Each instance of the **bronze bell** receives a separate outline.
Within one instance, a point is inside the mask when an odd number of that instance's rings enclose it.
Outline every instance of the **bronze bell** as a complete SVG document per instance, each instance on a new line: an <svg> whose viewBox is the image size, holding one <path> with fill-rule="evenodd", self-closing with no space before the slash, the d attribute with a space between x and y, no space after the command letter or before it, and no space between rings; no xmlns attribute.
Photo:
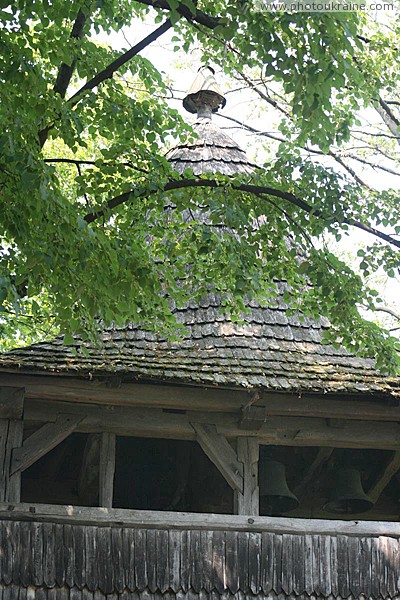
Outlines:
<svg viewBox="0 0 400 600"><path fill-rule="evenodd" d="M373 502L365 493L362 486L360 472L354 468L342 468L336 472L336 477L335 486L331 491L330 498L323 508L328 512L338 514L356 514L365 512L373 507Z"/></svg>
<svg viewBox="0 0 400 600"><path fill-rule="evenodd" d="M269 515L279 515L293 510L298 507L299 501L295 495L290 491L286 480L285 469L285 465L277 461L271 460L266 460L261 462L260 467L259 479L260 499L260 514Z"/></svg>

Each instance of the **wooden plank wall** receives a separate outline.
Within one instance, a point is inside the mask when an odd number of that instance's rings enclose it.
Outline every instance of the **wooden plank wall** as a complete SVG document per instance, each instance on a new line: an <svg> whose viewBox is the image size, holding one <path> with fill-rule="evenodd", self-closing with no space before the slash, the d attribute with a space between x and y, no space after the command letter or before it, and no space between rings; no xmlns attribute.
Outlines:
<svg viewBox="0 0 400 600"><path fill-rule="evenodd" d="M351 537L347 536L278 534L269 532L141 529L4 520L0 522L0 600L40 599L68 600L89 598L95 600L109 594L106 599L136 598L140 600L162 597L195 599L244 598L257 596L286 597L344 598L365 596L372 599L398 598L400 591L400 540L389 537Z"/></svg>
<svg viewBox="0 0 400 600"><path fill-rule="evenodd" d="M213 592L209 594L205 592L195 593L191 591L187 592L180 591L176 593L168 591L163 594L159 592L151 593L147 590L140 592L139 591L133 592L126 590L109 594L105 594L99 590L92 592L86 588L80 589L76 587L68 588L67 586L51 588L46 588L35 586L30 586L26 588L14 585L2 587L0 583L0 600L255 600L258 596L241 592L234 594L228 592L221 594ZM319 600L317 595L308 596L304 594L298 596L294 595L276 594L273 592L264 600ZM326 600L343 600L339 597L331 596Z"/></svg>

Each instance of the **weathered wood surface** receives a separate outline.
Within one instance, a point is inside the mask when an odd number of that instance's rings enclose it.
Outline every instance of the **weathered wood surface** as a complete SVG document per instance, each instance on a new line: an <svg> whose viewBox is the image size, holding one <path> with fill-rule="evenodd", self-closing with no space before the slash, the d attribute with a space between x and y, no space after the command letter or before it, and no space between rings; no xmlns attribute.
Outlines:
<svg viewBox="0 0 400 600"><path fill-rule="evenodd" d="M0 418L13 419L22 419L25 391L26 390L22 387L0 386Z"/></svg>
<svg viewBox="0 0 400 600"><path fill-rule="evenodd" d="M7 520L27 520L32 521L90 525L97 526L119 527L122 523L125 528L192 529L212 531L217 530L245 532L257 531L275 533L333 535L374 537L385 536L400 538L400 522L375 521L311 519L294 518L191 513L179 512L97 508L91 507L21 503L14 505L0 502L0 519Z"/></svg>
<svg viewBox="0 0 400 600"><path fill-rule="evenodd" d="M233 490L243 491L243 464L239 462L235 451L229 443L217 430L216 426L200 423L192 422L191 424L196 434L196 438L205 453L216 466Z"/></svg>
<svg viewBox="0 0 400 600"><path fill-rule="evenodd" d="M21 447L15 449L13 452L11 471L13 473L25 470L60 443L74 431L78 423L83 419L83 415L69 414L58 414L54 423L48 423L35 432L26 439Z"/></svg>
<svg viewBox="0 0 400 600"><path fill-rule="evenodd" d="M5 589L12 590L12 585L43 590L56 587L70 592L69 598L83 590L96 594L148 593L148 597L170 593L187 596L210 594L215 598L221 594L231 596L240 592L245 595L315 596L321 598L341 597L396 598L400 592L400 555L399 540L389 537L366 538L362 537L281 534L264 532L207 531L189 530L131 529L17 521L0 521L0 578L4 598Z"/></svg>
<svg viewBox="0 0 400 600"><path fill-rule="evenodd" d="M6 373L1 372L0 377L0 384L6 386L25 386L25 398L31 399L57 401L58 400L75 403L96 403L117 406L159 407L185 409L190 406L202 411L228 412L239 411L249 403L249 391L233 389L218 389L189 386L162 385L139 383L123 383L119 377L115 378L114 386L111 377L91 381L64 375L50 376ZM300 399L297 394L263 392L256 406L265 406L267 416L296 416L383 421L400 421L400 406L388 405L383 397L378 403L375 396L370 402L367 395L355 399L346 395L333 395L303 394Z"/></svg>
<svg viewBox="0 0 400 600"><path fill-rule="evenodd" d="M21 478L20 473L12 474L11 468L13 455L14 451L18 450L22 443L23 435L23 423L22 419L0 419L0 502L20 502L20 482Z"/></svg>
<svg viewBox="0 0 400 600"><path fill-rule="evenodd" d="M240 437L255 437L261 444L353 448L372 448L400 450L400 426L398 422L361 421L346 420L341 428L330 427L327 419L289 416L271 416L259 431L249 431L240 428L239 413L188 411L184 414L174 414L166 412L159 408L142 408L122 406L107 406L61 402L25 401L24 418L29 421L48 421L55 420L59 412L66 412L84 417L77 426L76 431L90 433L105 431L119 435L130 435L144 437L157 437L190 440L196 439L196 434L191 423L213 423L221 435L230 439ZM357 436L353 435L356 429Z"/></svg>
<svg viewBox="0 0 400 600"><path fill-rule="evenodd" d="M259 515L259 498L258 475L259 453L259 445L257 440L249 437L247 438L239 438L237 441L237 448L238 460L243 464L243 490L237 491L235 495L236 512L240 515Z"/></svg>
<svg viewBox="0 0 400 600"><path fill-rule="evenodd" d="M99 590L92 592L86 588L80 589L76 587L71 588L65 587L46 588L33 586L25 588L12 584L9 586L0 586L0 600L255 600L256 596L252 593L246 594L240 591L234 594L229 592L219 593L214 592L208 593L203 590L198 594L193 590L186 591L180 590L177 594L168 590L164 593L158 592L153 593L146 589L142 591L133 592L126 590L109 594L106 594ZM268 600L310 600L311 597L306 594L292 594L288 595L284 593L277 594L272 589L268 596ZM329 596L328 600L342 600L341 596ZM316 596L312 595L311 600L316 600Z"/></svg>
<svg viewBox="0 0 400 600"><path fill-rule="evenodd" d="M99 478L99 499L100 507L112 508L114 483L115 467L116 439L115 434L109 433L102 433L100 443L100 455Z"/></svg>

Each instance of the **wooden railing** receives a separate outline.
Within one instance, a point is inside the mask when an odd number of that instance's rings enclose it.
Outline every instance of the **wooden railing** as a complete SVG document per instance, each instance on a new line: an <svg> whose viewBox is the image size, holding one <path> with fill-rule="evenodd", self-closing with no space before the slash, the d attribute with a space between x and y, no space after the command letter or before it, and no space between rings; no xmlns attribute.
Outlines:
<svg viewBox="0 0 400 600"><path fill-rule="evenodd" d="M148 598L194 600L221 598L228 600L259 596L272 598L295 597L339 598L362 597L374 599L400 597L400 524L384 522L352 522L141 511L63 506L1 504L0 509L0 590L8 590L6 598L77 598L106 599Z"/></svg>

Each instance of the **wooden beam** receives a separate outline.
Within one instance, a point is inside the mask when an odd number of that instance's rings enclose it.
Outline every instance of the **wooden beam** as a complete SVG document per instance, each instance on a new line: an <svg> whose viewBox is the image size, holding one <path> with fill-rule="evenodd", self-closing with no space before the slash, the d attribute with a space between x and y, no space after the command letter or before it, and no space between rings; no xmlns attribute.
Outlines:
<svg viewBox="0 0 400 600"><path fill-rule="evenodd" d="M394 452L377 479L370 489L368 491L368 495L375 504L386 487L392 479L400 469L400 451Z"/></svg>
<svg viewBox="0 0 400 600"><path fill-rule="evenodd" d="M273 395L265 394L262 399L262 403L266 409L266 414L270 416L275 416L310 417L330 419L344 419L372 421L393 421L400 420L400 407L398 405L389 405L385 399L368 401L361 398L357 400L353 399L347 399L345 394L342 399L338 399L328 394L324 397L317 395L304 395L300 398L289 395L282 394L281 398L277 398L277 394Z"/></svg>
<svg viewBox="0 0 400 600"><path fill-rule="evenodd" d="M162 409L113 406L108 407L83 404L32 401L25 401L24 420L37 421L54 421L58 413L72 411L83 418L76 430L81 432L92 433L106 431L120 435L195 440L197 436L190 422L214 423L220 434L229 439L240 437L254 437L262 444L290 446L309 446L347 448L368 448L400 450L400 425L396 422L392 423L368 421L345 421L343 428L333 428L328 426L326 419L295 417L270 417L259 431L242 430L238 425L238 413L214 413L188 412L184 414L165 413Z"/></svg>
<svg viewBox="0 0 400 600"><path fill-rule="evenodd" d="M22 419L0 419L0 501L18 503L20 499L21 482L20 473L13 474L11 469L13 452L17 450L22 445L23 431L23 423Z"/></svg>
<svg viewBox="0 0 400 600"><path fill-rule="evenodd" d="M12 374L0 372L0 385L20 385L25 387L25 397L31 399L62 401L78 403L102 404L108 406L129 406L184 409L199 405L200 410L215 411L237 411L248 402L249 396L247 390L229 390L209 388L202 386L191 386L138 383L122 383L118 385L110 385L110 378L97 378L90 381L81 377L64 376Z"/></svg>
<svg viewBox="0 0 400 600"><path fill-rule="evenodd" d="M237 449L238 459L243 465L243 492L235 490L235 503L236 513L240 515L259 515L259 498L258 475L259 451L259 445L256 439L248 437L244 437L237 440Z"/></svg>
<svg viewBox="0 0 400 600"><path fill-rule="evenodd" d="M101 435L100 446L100 462L99 485L99 504L101 507L112 508L114 486L115 464L116 436L112 433L103 432Z"/></svg>
<svg viewBox="0 0 400 600"><path fill-rule="evenodd" d="M114 406L160 407L182 409L217 412L238 412L249 403L249 394L246 390L205 388L198 386L182 386L161 384L121 383L111 387L106 379L96 378L91 381L67 375L27 375L19 373L0 373L0 386L25 386L25 398L32 399L63 401L78 403L93 403ZM267 416L290 416L383 421L400 421L400 413L399 398L389 394L381 394L378 402L376 393L369 402L370 394L360 394L358 399L348 395L330 394L303 394L300 399L297 394L264 392L254 408L265 407ZM387 405L391 400L398 405Z"/></svg>
<svg viewBox="0 0 400 600"><path fill-rule="evenodd" d="M49 522L116 527L139 528L184 530L189 529L208 530L273 532L279 534L298 534L343 535L353 537L373 537L386 536L400 539L400 522L349 520L350 521L323 519L300 519L284 517L271 517L190 513L179 512L114 509L25 503L10 507L9 503L0 503L0 519L45 522Z"/></svg>
<svg viewBox="0 0 400 600"><path fill-rule="evenodd" d="M302 498L309 487L313 479L317 477L321 470L324 464L326 464L333 452L334 448L327 447L319 448L316 456L311 464L307 469L306 473L301 482L294 491L295 495L300 499Z"/></svg>
<svg viewBox="0 0 400 600"><path fill-rule="evenodd" d="M236 453L225 437L218 433L215 425L212 425L192 422L191 424L196 434L196 438L205 453L216 466L224 477L229 485L235 490L243 492L243 464L238 461Z"/></svg>
<svg viewBox="0 0 400 600"><path fill-rule="evenodd" d="M17 420L22 418L25 392L25 389L22 387L0 386L0 418Z"/></svg>
<svg viewBox="0 0 400 600"><path fill-rule="evenodd" d="M83 419L83 415L63 414L59 414L54 423L48 423L35 432L24 441L22 447L14 449L12 458L11 473L21 472L29 467L61 442L76 429L77 425Z"/></svg>

